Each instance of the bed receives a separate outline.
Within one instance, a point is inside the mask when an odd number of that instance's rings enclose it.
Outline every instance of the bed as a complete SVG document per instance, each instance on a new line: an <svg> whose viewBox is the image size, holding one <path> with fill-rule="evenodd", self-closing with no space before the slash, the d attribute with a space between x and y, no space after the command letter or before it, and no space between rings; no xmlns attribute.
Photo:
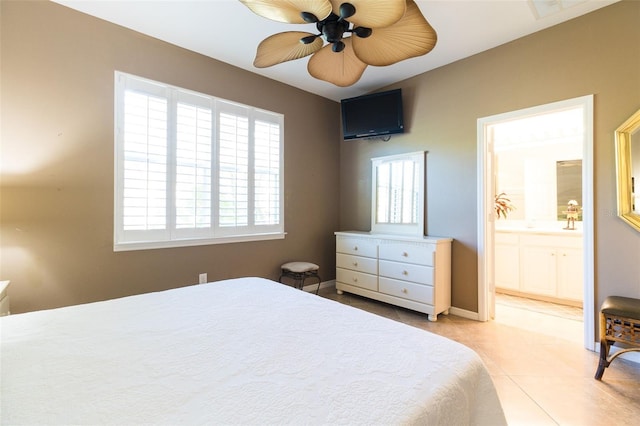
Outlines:
<svg viewBox="0 0 640 426"><path fill-rule="evenodd" d="M0 319L1 424L181 424L359 424L500 425L506 423L492 380L476 352L452 340L262 278L240 278L88 304L8 316Z"/></svg>

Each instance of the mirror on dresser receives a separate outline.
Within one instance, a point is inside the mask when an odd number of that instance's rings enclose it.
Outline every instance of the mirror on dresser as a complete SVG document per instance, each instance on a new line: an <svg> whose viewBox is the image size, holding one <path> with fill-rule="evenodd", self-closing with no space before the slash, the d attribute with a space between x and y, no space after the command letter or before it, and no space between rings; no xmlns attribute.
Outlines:
<svg viewBox="0 0 640 426"><path fill-rule="evenodd" d="M640 231L640 200L638 196L640 191L636 191L636 179L640 174L640 110L626 120L615 132L616 148L617 190L617 198L618 216L638 231Z"/></svg>
<svg viewBox="0 0 640 426"><path fill-rule="evenodd" d="M424 236L425 186L425 160L426 152L422 151L381 157L372 158L372 204L371 215L372 219L371 232L376 233Z"/></svg>

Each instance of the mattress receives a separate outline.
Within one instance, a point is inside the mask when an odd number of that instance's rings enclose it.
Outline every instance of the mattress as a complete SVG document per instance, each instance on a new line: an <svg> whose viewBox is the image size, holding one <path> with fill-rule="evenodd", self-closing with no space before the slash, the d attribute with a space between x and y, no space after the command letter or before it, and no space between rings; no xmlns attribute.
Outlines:
<svg viewBox="0 0 640 426"><path fill-rule="evenodd" d="M469 348L440 336L261 278L240 278L82 305L9 316L0 319L1 424L257 424L363 424L498 425L506 423L492 380L478 355Z"/></svg>

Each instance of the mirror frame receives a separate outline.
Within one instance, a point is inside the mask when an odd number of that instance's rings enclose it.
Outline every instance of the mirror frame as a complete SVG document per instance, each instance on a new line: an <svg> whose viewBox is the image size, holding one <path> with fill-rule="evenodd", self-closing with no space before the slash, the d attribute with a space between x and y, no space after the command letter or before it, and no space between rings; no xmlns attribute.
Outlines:
<svg viewBox="0 0 640 426"><path fill-rule="evenodd" d="M619 217L635 229L640 232L640 215L634 212L632 206L632 168L631 135L640 129L640 110L639 110L615 130L616 152L617 180L617 208ZM640 153L635 154L640 156Z"/></svg>

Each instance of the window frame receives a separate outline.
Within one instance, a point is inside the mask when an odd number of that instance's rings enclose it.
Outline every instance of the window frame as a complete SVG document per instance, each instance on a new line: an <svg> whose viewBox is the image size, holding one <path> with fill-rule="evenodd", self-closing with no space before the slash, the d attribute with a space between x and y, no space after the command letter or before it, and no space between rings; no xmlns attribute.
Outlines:
<svg viewBox="0 0 640 426"><path fill-rule="evenodd" d="M115 70L114 99L114 225L113 242L114 251L122 251L194 246L280 239L284 238L284 115L234 102ZM124 100L126 91L133 91L167 100L166 127L166 184L164 191L166 198L164 229L125 230L124 188L125 182L125 113ZM210 220L208 226L179 228L176 224L178 202L176 192L178 128L177 111L180 103L210 109L211 116L210 178ZM218 121L222 113L233 114L247 119L248 128L246 160L247 192L247 224L243 226L221 226L219 222L220 170L218 166L220 158L220 127ZM268 224L256 224L256 199L263 198L261 193L256 193L254 180L265 175L275 175L269 178L268 217L273 220ZM256 168L255 158L259 147L267 150L272 160L260 176ZM256 142L255 127L266 124L269 129L275 129L275 138L270 132L266 140ZM232 182L237 186L238 180Z"/></svg>

